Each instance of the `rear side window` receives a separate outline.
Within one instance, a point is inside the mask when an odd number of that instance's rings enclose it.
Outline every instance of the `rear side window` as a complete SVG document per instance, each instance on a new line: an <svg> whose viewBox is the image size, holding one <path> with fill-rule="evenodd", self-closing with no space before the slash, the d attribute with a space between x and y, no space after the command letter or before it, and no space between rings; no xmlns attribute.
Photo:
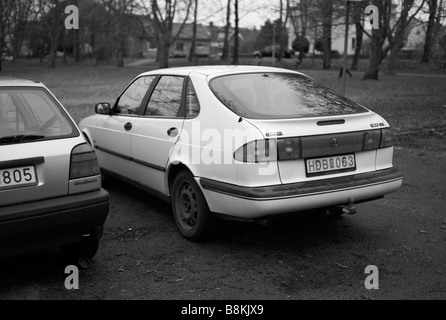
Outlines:
<svg viewBox="0 0 446 320"><path fill-rule="evenodd" d="M30 141L25 138L32 136L41 140L78 136L78 132L74 125L60 105L56 102L46 90L42 88L4 88L0 90L0 144Z"/></svg>
<svg viewBox="0 0 446 320"><path fill-rule="evenodd" d="M189 78L187 83L186 98L186 117L189 118L193 118L198 116L200 112L200 107L199 100L191 80Z"/></svg>
<svg viewBox="0 0 446 320"><path fill-rule="evenodd" d="M258 119L304 118L354 114L368 112L365 108L310 79L297 74L277 73L254 73L252 74L243 74L219 77L211 81L210 85L213 92L224 105L237 114L243 117Z"/></svg>

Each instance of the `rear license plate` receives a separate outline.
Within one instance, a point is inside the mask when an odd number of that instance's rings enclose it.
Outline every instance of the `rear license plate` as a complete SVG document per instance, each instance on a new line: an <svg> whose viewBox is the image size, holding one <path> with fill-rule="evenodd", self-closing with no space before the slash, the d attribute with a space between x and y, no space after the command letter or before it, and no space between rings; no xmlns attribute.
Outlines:
<svg viewBox="0 0 446 320"><path fill-rule="evenodd" d="M354 154L347 154L349 155L336 156L306 160L306 166L307 176L323 175L326 174L340 172L348 171L352 171L356 170L356 160Z"/></svg>
<svg viewBox="0 0 446 320"><path fill-rule="evenodd" d="M35 168L34 166L23 167L6 169L0 169L0 189L10 189L29 186L37 185L37 178Z"/></svg>

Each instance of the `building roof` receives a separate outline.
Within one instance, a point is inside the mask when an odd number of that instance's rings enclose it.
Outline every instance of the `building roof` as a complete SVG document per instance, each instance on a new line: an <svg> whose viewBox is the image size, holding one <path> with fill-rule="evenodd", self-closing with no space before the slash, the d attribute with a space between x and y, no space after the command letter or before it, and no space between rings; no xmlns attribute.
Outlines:
<svg viewBox="0 0 446 320"><path fill-rule="evenodd" d="M211 34L209 30L205 26L201 24L197 24L197 30L196 39L199 40L210 40L211 38ZM184 24L183 28L179 34L178 39L192 39L193 37L193 24ZM176 23L173 26L172 35L176 36L180 30L182 26L182 24Z"/></svg>

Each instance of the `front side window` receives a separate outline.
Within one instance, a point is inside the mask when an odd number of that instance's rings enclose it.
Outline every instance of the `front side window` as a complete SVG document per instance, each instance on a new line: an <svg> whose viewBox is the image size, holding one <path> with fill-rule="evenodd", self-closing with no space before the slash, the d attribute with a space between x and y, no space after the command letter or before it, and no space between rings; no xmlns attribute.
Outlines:
<svg viewBox="0 0 446 320"><path fill-rule="evenodd" d="M5 88L0 90L0 144L8 144L67 137L73 137L78 135L78 132L74 125L60 105L56 102L46 90L42 88Z"/></svg>
<svg viewBox="0 0 446 320"><path fill-rule="evenodd" d="M141 77L135 80L124 92L119 99L114 111L115 114L126 115L136 115L139 111L146 94L152 83L155 78L154 76L148 76L144 77Z"/></svg>
<svg viewBox="0 0 446 320"><path fill-rule="evenodd" d="M177 76L162 76L154 90L151 96L147 107L145 113L146 116L164 117L174 118L183 116L181 110L184 78Z"/></svg>
<svg viewBox="0 0 446 320"><path fill-rule="evenodd" d="M365 108L308 78L297 74L285 73L255 73L225 76L212 80L210 86L217 98L228 108L240 116L255 119L268 119L301 118L344 115L368 112Z"/></svg>

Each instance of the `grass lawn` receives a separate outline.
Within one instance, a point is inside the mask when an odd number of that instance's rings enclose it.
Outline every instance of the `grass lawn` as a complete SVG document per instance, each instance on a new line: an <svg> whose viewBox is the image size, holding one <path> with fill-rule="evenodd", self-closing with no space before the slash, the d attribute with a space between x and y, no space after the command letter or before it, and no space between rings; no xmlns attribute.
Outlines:
<svg viewBox="0 0 446 320"><path fill-rule="evenodd" d="M395 133L417 132L415 135L433 135L443 139L446 130L446 77L432 75L406 76L387 76L382 74L379 81L361 81L362 73L354 73L353 77L348 79L346 96L382 115L391 125ZM60 100L77 122L94 113L94 105L98 102L114 102L116 98L124 88L134 77L143 72L157 67L152 66L119 68L112 66L71 65L61 66L55 69L27 64L5 64L4 69L0 76L9 76L22 77L43 82ZM339 78L337 70L329 71L315 71L311 70L306 73L327 86L339 92L342 87L342 82Z"/></svg>

